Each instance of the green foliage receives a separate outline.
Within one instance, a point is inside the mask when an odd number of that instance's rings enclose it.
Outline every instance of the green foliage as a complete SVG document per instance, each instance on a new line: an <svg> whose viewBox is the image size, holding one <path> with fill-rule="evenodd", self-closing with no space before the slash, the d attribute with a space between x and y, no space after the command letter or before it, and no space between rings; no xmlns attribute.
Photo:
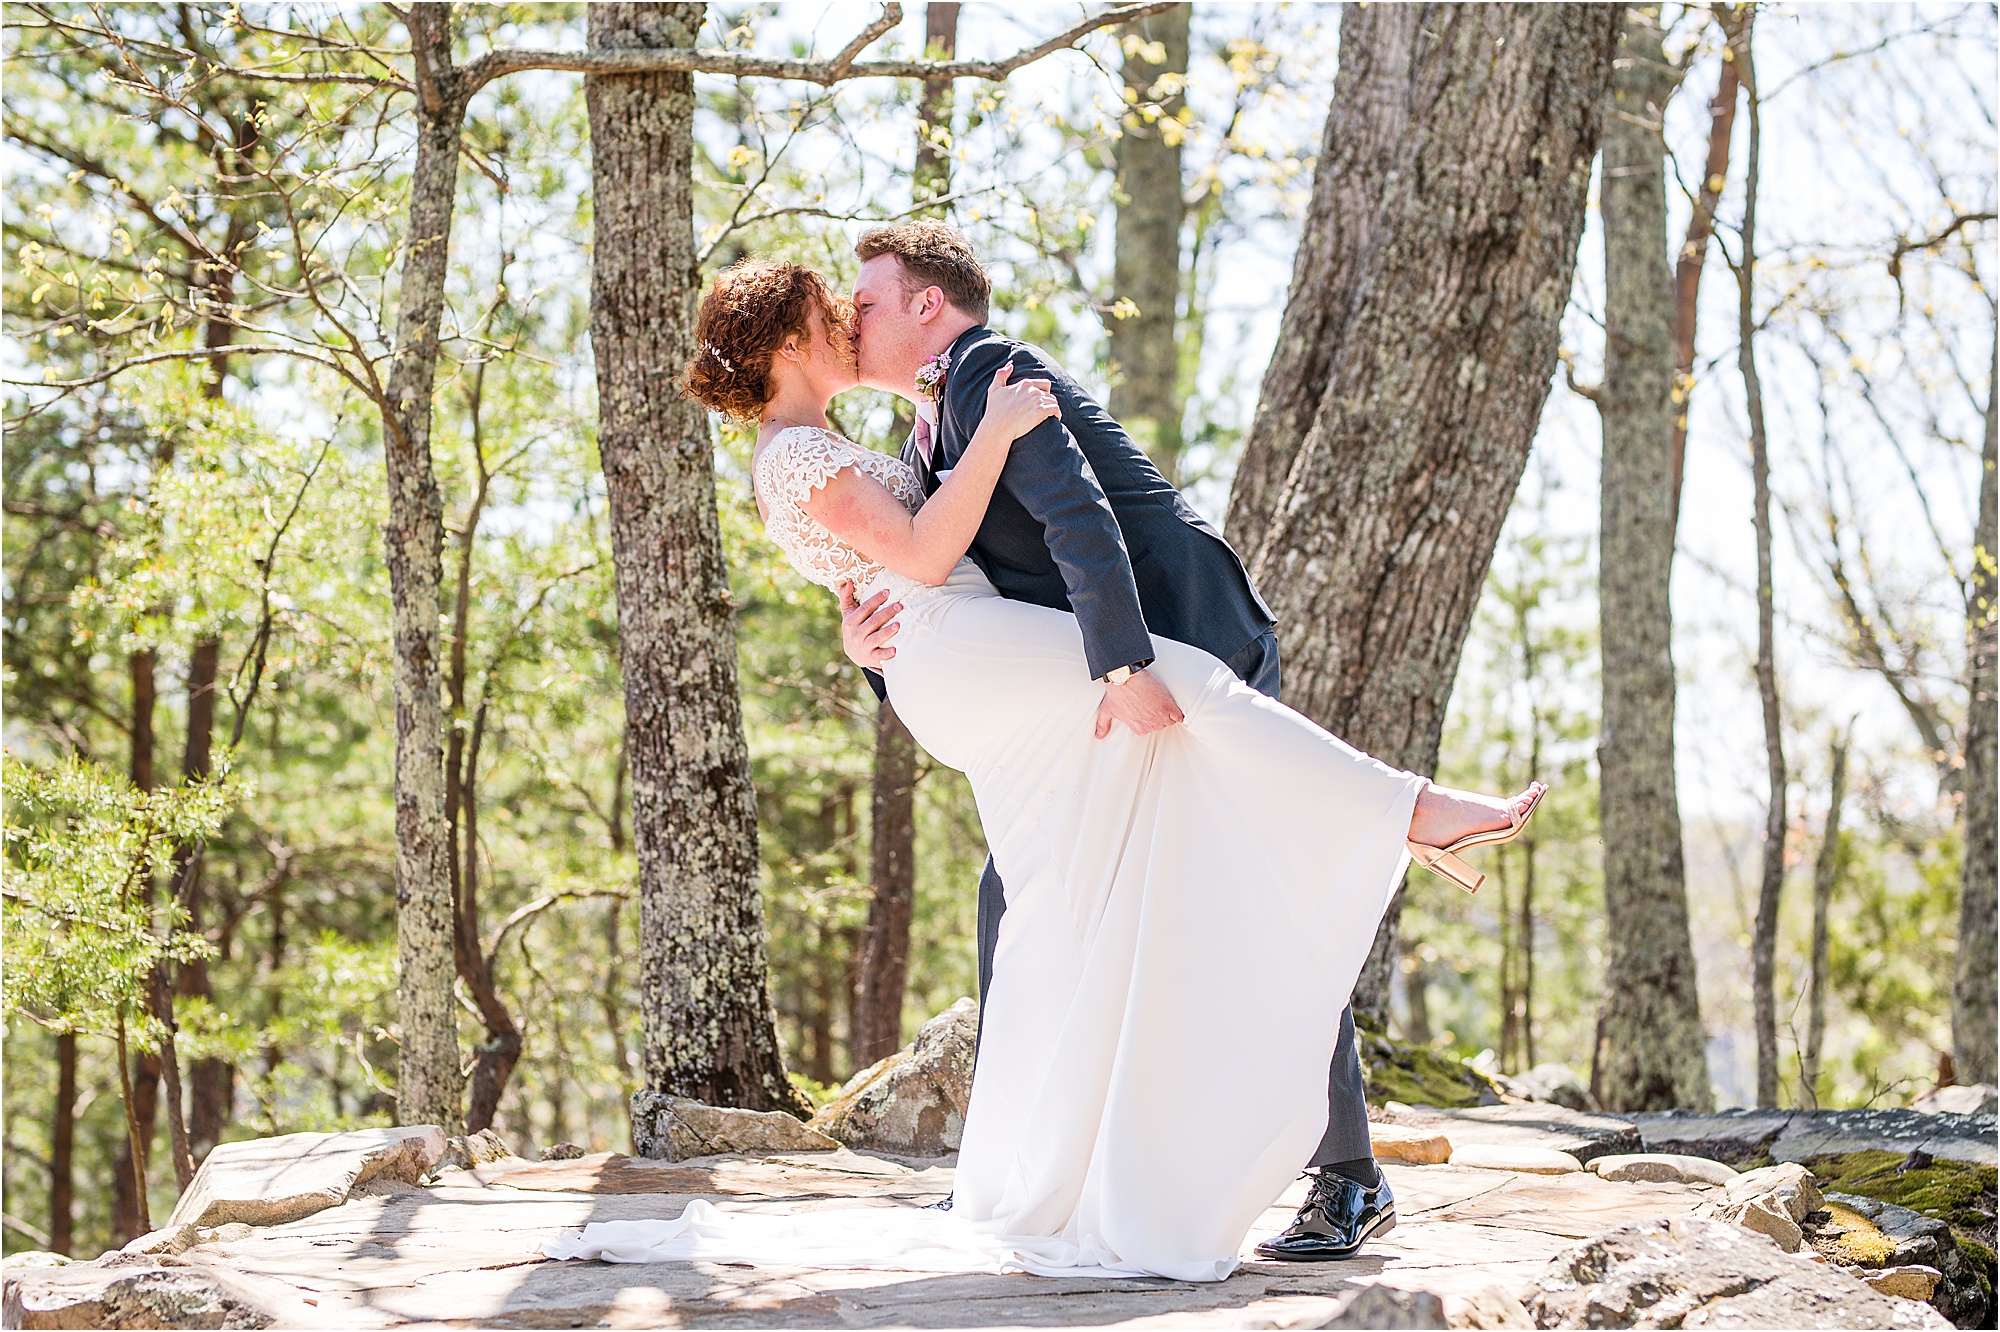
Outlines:
<svg viewBox="0 0 2000 1332"><path fill-rule="evenodd" d="M39 768L5 756L0 763L6 798L4 920L5 1005L9 1019L18 1014L57 1030L106 1035L129 1023L144 1047L159 1037L151 1020L131 1013L141 1003L156 961L191 961L214 952L206 940L183 929L184 915L174 902L155 903L154 881L171 869L174 846L199 841L216 833L231 795L220 781L177 790L140 791L122 776L78 758Z"/></svg>
<svg viewBox="0 0 2000 1332"><path fill-rule="evenodd" d="M1499 1071L1516 1072L1551 1059L1588 1074L1601 965L1602 898L1595 759L1597 702L1592 543L1587 537L1564 535L1556 518L1565 497L1556 476L1545 466L1530 475L1502 537L1470 635L1448 713L1439 766L1441 781L1481 791L1517 791L1533 776L1551 786L1527 838L1474 857L1489 880L1474 897L1422 872L1412 873L1402 923L1400 1030L1406 1036L1470 1058L1486 1050ZM1528 928L1521 926L1521 907L1532 884ZM1413 988L1423 987L1423 1002L1410 1006Z"/></svg>
<svg viewBox="0 0 2000 1332"><path fill-rule="evenodd" d="M1843 833L1838 886L1829 914L1828 986L1831 1027L1846 1036L1820 1073L1822 1105L1898 1103L1934 1076L1934 1051L1950 1048L1949 1010L1960 879L1960 827L1949 823L1895 837L1896 820ZM1806 891L1799 891L1788 937L1804 942L1810 928Z"/></svg>

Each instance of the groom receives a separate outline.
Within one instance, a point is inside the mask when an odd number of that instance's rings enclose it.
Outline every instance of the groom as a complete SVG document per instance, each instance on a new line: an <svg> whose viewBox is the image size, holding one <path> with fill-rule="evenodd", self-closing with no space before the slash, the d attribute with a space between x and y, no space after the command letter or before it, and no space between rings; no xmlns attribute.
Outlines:
<svg viewBox="0 0 2000 1332"><path fill-rule="evenodd" d="M984 327L992 284L963 235L944 223L927 220L869 230L855 247L862 264L854 293L860 382L913 401L917 424L901 455L932 494L960 457L982 417L989 383L1001 364L1012 363L1014 380L1049 379L1062 413L1015 442L969 555L1004 596L1075 613L1092 675L1105 683L1095 729L1100 739L1119 721L1141 736L1183 720L1169 689L1149 672L1153 634L1201 647L1222 660L1249 686L1275 699L1280 688L1274 618L1232 548L1196 513L1105 410L1041 352ZM1351 1009L1344 1011L1329 1073L1329 1127L1307 1167L1315 1174L1307 1201L1288 1230L1256 1247L1264 1257L1302 1261L1346 1258L1395 1223L1394 1198L1372 1157ZM850 591L843 598L843 644L856 664L874 669L894 655L896 605L880 594L857 606ZM986 998L1005 899L1002 885L990 857L978 888L980 999ZM868 668L869 683L883 696L881 675Z"/></svg>

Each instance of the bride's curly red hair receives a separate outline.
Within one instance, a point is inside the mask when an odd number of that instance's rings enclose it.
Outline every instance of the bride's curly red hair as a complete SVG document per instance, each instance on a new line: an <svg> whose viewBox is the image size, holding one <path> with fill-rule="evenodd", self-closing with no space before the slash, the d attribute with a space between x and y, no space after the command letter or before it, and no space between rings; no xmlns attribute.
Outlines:
<svg viewBox="0 0 2000 1332"><path fill-rule="evenodd" d="M813 269L789 262L749 259L721 271L698 310L696 329L698 347L682 378L681 391L710 408L742 423L757 423L772 393L770 373L773 356L788 336L807 334L811 312L817 309L830 330L846 324L845 304Z"/></svg>

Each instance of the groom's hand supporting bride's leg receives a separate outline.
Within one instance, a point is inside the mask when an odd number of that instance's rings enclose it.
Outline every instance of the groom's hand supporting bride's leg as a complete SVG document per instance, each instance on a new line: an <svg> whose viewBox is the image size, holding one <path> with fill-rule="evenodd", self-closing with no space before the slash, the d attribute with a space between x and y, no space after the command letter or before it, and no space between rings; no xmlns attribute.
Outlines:
<svg viewBox="0 0 2000 1332"><path fill-rule="evenodd" d="M1096 716L1095 737L1102 740L1109 734L1113 721L1122 721L1137 735L1142 736L1184 721L1184 715L1166 685L1147 670L1142 669L1133 672L1122 684L1107 682Z"/></svg>

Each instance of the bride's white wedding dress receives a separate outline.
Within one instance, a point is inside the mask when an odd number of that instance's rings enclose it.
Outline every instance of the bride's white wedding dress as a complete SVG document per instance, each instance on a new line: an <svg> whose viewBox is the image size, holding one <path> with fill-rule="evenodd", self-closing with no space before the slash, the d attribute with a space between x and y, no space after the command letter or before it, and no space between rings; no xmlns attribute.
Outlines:
<svg viewBox="0 0 2000 1332"><path fill-rule="evenodd" d="M1405 860L1404 839L1423 778L1382 765L1241 683L1219 659L1188 645L1156 638L1154 671L1182 707L1186 723L1140 738L1119 725L1102 741L1092 731L1103 686L1090 677L1073 615L1003 598L968 559L939 587L923 586L874 564L803 511L809 493L847 466L876 479L914 511L923 492L907 465L823 430L792 428L770 440L753 470L771 537L806 578L830 588L849 580L863 599L884 587L904 605L895 655L883 671L897 713L932 756L967 773L1008 896L949 1212L856 1207L781 1215L728 1212L697 1201L678 1220L602 1223L544 1245L548 1255L632 1261L696 1258L773 1264L1221 1279L1232 1271L1249 1227L1292 1180L1325 1131L1325 1075L1340 1016Z"/></svg>

